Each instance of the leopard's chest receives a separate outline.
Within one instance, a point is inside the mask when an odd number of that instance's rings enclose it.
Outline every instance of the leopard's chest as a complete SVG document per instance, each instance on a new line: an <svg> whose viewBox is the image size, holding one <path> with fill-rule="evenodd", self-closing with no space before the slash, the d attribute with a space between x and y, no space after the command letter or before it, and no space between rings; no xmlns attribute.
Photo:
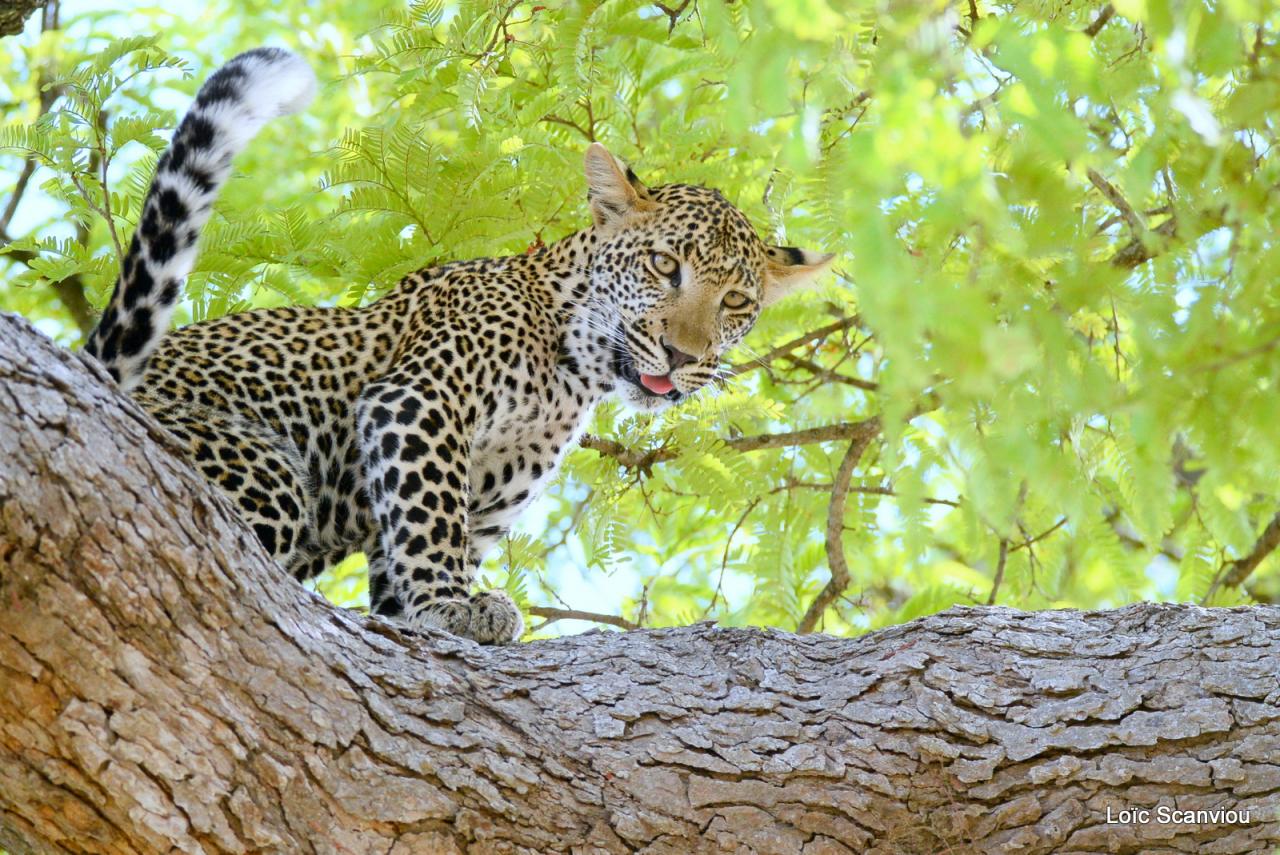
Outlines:
<svg viewBox="0 0 1280 855"><path fill-rule="evenodd" d="M496 504L505 506L524 505L539 493L542 486L552 478L567 447L575 441L584 417L582 410L566 409L531 408L523 412L512 412L512 418L499 420L487 431L478 437L472 449L471 482L474 508L482 511Z"/></svg>
<svg viewBox="0 0 1280 855"><path fill-rule="evenodd" d="M591 397L567 386L548 390L546 394L511 395L499 399L499 406L483 430L479 432L472 446L470 477L471 492L470 515L473 549L480 557L554 478L564 454L576 441L583 429L594 403Z"/></svg>

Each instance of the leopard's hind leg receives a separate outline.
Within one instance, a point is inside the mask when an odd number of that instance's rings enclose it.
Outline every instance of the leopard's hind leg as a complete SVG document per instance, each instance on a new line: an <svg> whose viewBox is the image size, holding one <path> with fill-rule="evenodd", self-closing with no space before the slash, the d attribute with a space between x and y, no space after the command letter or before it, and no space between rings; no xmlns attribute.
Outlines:
<svg viewBox="0 0 1280 855"><path fill-rule="evenodd" d="M314 542L313 508L315 491L303 459L293 442L268 425L242 416L188 402L148 400L144 392L135 397L185 448L188 461L232 501L244 521L251 527L266 550L294 576L313 562L320 551Z"/></svg>

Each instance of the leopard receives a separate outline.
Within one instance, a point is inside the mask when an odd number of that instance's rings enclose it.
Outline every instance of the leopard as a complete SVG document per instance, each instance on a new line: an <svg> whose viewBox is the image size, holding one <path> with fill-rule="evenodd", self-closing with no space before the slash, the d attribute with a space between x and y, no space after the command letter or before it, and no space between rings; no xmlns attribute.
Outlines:
<svg viewBox="0 0 1280 855"><path fill-rule="evenodd" d="M598 141L586 147L583 163L590 225L528 252L435 264L403 277L392 289L363 306L263 307L169 329L197 255L199 239L236 156L269 121L305 109L318 85L310 65L286 48L262 47L238 55L207 77L158 161L110 298L83 348L168 434L191 465L230 501L272 559L302 582L358 551L367 556L370 613L411 630L439 630L483 644L509 644L525 634L521 611L506 591L474 589L479 564L552 480L600 403L611 399L639 413L654 413L685 401L716 380L723 356L751 330L762 309L822 276L834 255L764 243L744 214L717 190L681 182L650 186Z"/></svg>

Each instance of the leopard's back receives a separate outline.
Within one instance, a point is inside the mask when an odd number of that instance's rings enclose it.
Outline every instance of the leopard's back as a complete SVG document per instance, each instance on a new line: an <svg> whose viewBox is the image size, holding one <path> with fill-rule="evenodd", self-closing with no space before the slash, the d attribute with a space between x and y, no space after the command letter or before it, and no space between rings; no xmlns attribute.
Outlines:
<svg viewBox="0 0 1280 855"><path fill-rule="evenodd" d="M149 360L133 396L184 444L190 461L224 491L247 517L265 546L294 574L304 579L325 568L318 554L365 549L373 529L364 484L354 418L356 402L366 386L388 368L400 338L386 311L286 307L251 311L181 328L164 337Z"/></svg>

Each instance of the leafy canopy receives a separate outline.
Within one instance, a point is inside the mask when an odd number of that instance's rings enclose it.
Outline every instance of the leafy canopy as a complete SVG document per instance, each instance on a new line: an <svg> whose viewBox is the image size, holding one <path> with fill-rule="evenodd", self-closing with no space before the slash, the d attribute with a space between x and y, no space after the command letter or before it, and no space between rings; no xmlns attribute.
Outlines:
<svg viewBox="0 0 1280 855"><path fill-rule="evenodd" d="M5 44L2 154L9 194L26 196L2 223L9 236L0 305L35 318L69 345L81 337L66 292L102 307L150 174L183 100L220 61L257 42L287 42L310 59L326 84L309 114L272 125L237 165L187 287L186 321L287 302L355 305L375 299L407 272L442 260L522 251L587 225L580 155L590 140L603 141L651 184L679 181L720 187L772 241L838 252L837 274L825 286L771 308L733 360L731 381L654 420L604 408L551 494L488 562L484 574L531 605L568 606L659 625L703 618L796 628L839 563L849 576L809 621L837 633L890 624L960 603L1095 607L1152 598L1245 602L1277 596L1280 576L1259 535L1279 510L1280 313L1277 289L1277 10L1260 1L958 3L688 0L677 7L639 3L217 3L195 24L158 8L88 15ZM819 443L790 433L856 423L881 415L866 448L841 470L853 432ZM357 556L322 583L340 603L363 597ZM1243 588L1222 582L1243 558L1254 564Z"/></svg>

